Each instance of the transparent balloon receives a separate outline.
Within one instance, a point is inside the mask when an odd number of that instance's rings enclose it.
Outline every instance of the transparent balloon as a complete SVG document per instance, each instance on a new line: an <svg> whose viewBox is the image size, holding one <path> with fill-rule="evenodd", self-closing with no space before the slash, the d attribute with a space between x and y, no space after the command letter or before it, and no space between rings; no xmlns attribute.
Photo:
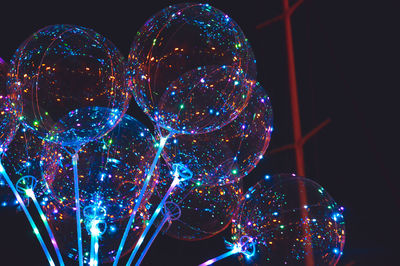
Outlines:
<svg viewBox="0 0 400 266"><path fill-rule="evenodd" d="M232 227L233 241L237 243L246 238L247 242L255 243L254 253L245 255L241 254L240 257L244 263L252 263L252 265L280 264L297 265L304 265L309 262L315 265L334 265L338 262L343 250L345 239L345 230L342 210L333 199L320 185L309 179L292 175L278 175L271 178L267 176L248 191L242 201L238 216L233 219Z"/></svg>
<svg viewBox="0 0 400 266"><path fill-rule="evenodd" d="M169 6L149 19L137 34L130 51L128 62L127 83L133 88L136 101L146 114L159 126L179 133L192 134L209 132L218 129L233 120L245 106L251 93L253 82L247 82L256 78L256 72L254 55L241 29L230 17L219 10L207 4L188 3ZM214 110L215 114L209 113L210 109Z"/></svg>
<svg viewBox="0 0 400 266"><path fill-rule="evenodd" d="M155 153L155 142L149 130L143 124L126 114L120 122L112 131L102 138L87 144L80 149L78 153L80 159L79 167L79 195L82 208L100 203L107 211L107 216L114 219L122 218L127 216L140 190L147 171ZM75 207L73 179L73 169L71 155L59 145L46 143L42 158L42 165L43 173L52 194L60 203L67 207ZM153 175L152 184L156 182L158 174Z"/></svg>
<svg viewBox="0 0 400 266"><path fill-rule="evenodd" d="M179 212L178 216L167 219L168 223L164 227L164 231L167 235L180 240L195 241L206 239L211 237L222 231L229 226L232 218L237 213L240 199L242 198L242 187L241 183L235 183L222 186L203 186L191 182L177 186L169 197L164 211L164 217L166 207L171 212ZM160 178L151 202L158 202L164 195L170 184L171 178L173 171L164 164L161 168L162 170L160 175L164 178Z"/></svg>
<svg viewBox="0 0 400 266"><path fill-rule="evenodd" d="M52 25L39 30L22 43L16 52L11 63L7 85L10 92L21 95L22 102L20 106L22 112L21 121L24 126L32 130L40 138L58 143L64 146L79 146L104 135L112 129L126 111L130 97L124 78L124 60L117 48L108 40L104 37L90 29L79 26L67 25ZM76 123L77 119L86 123ZM102 113L98 112L99 106Z"/></svg>
<svg viewBox="0 0 400 266"><path fill-rule="evenodd" d="M100 261L111 261L116 252L119 242L132 209L143 185L146 174L155 153L155 142L149 130L143 125L132 117L125 115L117 126L110 132L102 138L87 144L80 149L78 153L80 158L79 169L79 196L83 220L87 230L93 218L101 221L104 228L99 242L100 248ZM46 143L46 147L42 156L44 176L47 182L51 197L55 199L54 206L58 211L62 208L62 213L69 216L72 224L61 230L66 230L67 236L71 241L76 234L73 228L74 209L75 205L73 173L73 166L71 162L71 155L59 145ZM149 198L158 177L157 171L153 176L145 199ZM77 251L70 251L74 246L76 250L75 242L65 251L77 255ZM54 213L54 224L59 224L59 214ZM90 243L90 238L83 241L84 245ZM134 243L129 239L130 248ZM100 214L92 214L101 210ZM139 234L138 230L135 234Z"/></svg>
<svg viewBox="0 0 400 266"><path fill-rule="evenodd" d="M235 120L222 128L206 134L188 135L173 135L167 142L163 151L163 155L168 164L179 163L183 164L193 172L193 180L206 185L221 185L238 181L243 177L249 174L263 157L271 138L273 114L269 98L264 89L257 83L254 89L249 102L247 106Z"/></svg>
<svg viewBox="0 0 400 266"><path fill-rule="evenodd" d="M12 92L12 95L9 94L6 89L6 80L8 69L8 64L0 57L0 154L6 151L9 144L13 138L17 130L19 120L18 119L18 111L17 104L18 96L17 92Z"/></svg>

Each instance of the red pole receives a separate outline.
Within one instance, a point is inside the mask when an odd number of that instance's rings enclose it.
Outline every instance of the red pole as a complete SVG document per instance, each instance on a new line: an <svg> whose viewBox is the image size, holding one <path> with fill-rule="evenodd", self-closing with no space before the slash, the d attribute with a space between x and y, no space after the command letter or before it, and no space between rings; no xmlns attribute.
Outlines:
<svg viewBox="0 0 400 266"><path fill-rule="evenodd" d="M290 16L289 12L290 8L289 5L288 0L283 0L284 12L284 18L287 50L288 64L289 86L291 98L291 105L293 128L294 136L294 140L296 159L296 164L297 174L301 176L305 176L304 158L303 151L303 147L301 144L302 140L301 125L299 108L296 76L295 67L295 63L293 43L292 30Z"/></svg>
<svg viewBox="0 0 400 266"><path fill-rule="evenodd" d="M291 18L290 8L288 0L283 0L285 32L288 62L288 73L289 85L291 100L291 106L293 127L294 139L294 146L296 158L296 164L297 174L304 177L305 175L304 156L303 149L301 125L298 98L294 53L292 31L291 23L290 16ZM311 237L308 224L308 214L306 209L303 207L307 205L306 189L303 182L299 182L299 190L300 210L302 218L302 226L305 242L305 251L307 255L305 257L305 264L308 266L314 265Z"/></svg>

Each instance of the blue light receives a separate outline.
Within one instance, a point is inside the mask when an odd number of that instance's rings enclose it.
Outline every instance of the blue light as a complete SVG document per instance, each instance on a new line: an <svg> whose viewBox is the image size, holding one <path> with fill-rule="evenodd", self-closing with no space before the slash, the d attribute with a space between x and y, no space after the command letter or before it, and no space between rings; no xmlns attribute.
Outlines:
<svg viewBox="0 0 400 266"><path fill-rule="evenodd" d="M268 180L270 179L270 176L269 175L265 175L265 179Z"/></svg>
<svg viewBox="0 0 400 266"><path fill-rule="evenodd" d="M333 253L338 254L339 254L339 249L338 248L334 248L333 251Z"/></svg>
<svg viewBox="0 0 400 266"><path fill-rule="evenodd" d="M273 214L274 216L278 216L278 212L274 212Z"/></svg>

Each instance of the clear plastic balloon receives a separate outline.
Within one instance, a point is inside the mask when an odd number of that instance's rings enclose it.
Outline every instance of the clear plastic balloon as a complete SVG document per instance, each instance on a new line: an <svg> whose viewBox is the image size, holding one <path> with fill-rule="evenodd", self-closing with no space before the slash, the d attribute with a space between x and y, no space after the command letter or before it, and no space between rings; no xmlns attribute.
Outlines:
<svg viewBox="0 0 400 266"><path fill-rule="evenodd" d="M148 129L132 117L125 115L117 126L104 137L83 146L79 152L79 196L83 221L86 225L93 218L91 213L95 209L103 210L101 219L106 228L99 242L100 247L99 256L100 261L111 261L116 252L120 240L133 207L142 187L147 171L156 152L155 141ZM51 197L55 199L54 206L58 211L62 208L62 213L69 216L68 226L61 229L63 222L58 222L59 214L55 214L53 223L57 231L64 231L71 242L77 234L73 229L74 209L75 205L73 173L73 167L71 163L71 155L59 145L46 143L46 147L42 156L44 176L47 182ZM153 176L145 199L149 198L158 177L157 171ZM77 251L72 251L73 246L76 250L76 243L72 243L66 251L77 255ZM132 247L134 241L129 239L127 247ZM83 240L84 246L90 242L90 238ZM103 237L105 233L108 237ZM144 223L139 221L136 223ZM138 230L135 234L139 234Z"/></svg>
<svg viewBox="0 0 400 266"><path fill-rule="evenodd" d="M66 25L52 25L39 30L22 43L16 52L12 61L7 84L10 92L17 92L21 94L22 103L20 107L22 111L21 121L24 126L31 129L38 137L67 146L78 146L102 136L112 129L126 111L130 97L124 78L124 60L117 48L107 39L94 31L80 26ZM85 124L80 123L75 120L85 121Z"/></svg>
<svg viewBox="0 0 400 266"><path fill-rule="evenodd" d="M207 4L188 3L169 6L149 19L137 34L132 46L128 60L127 82L133 88L135 97L138 104L151 119L161 127L181 133L192 134L210 132L223 126L235 118L245 106L251 93L252 83L247 81L256 79L255 59L249 44L241 29L230 17L219 10ZM209 113L210 109L214 110L215 114Z"/></svg>
<svg viewBox="0 0 400 266"><path fill-rule="evenodd" d="M180 240L195 241L206 239L211 237L217 234L226 228L230 223L233 216L237 213L240 199L242 198L242 187L241 182L220 186L200 186L194 182L176 187L168 199L167 207L172 204L179 210L179 216L168 220L168 223L164 230L167 235ZM162 178L156 188L154 195L153 200L157 202L164 196L165 192L168 188L171 178L167 177L174 173L165 165L163 165L161 174Z"/></svg>
<svg viewBox="0 0 400 266"><path fill-rule="evenodd" d="M345 240L345 230L342 210L333 199L320 185L309 179L292 175L279 175L272 178L267 177L248 190L242 202L238 217L234 217L232 225L233 241L238 242L246 238L248 242L255 243L255 253L244 256L240 255L244 262L250 262L254 265L279 265L283 264L294 265L303 265L308 259L315 265L335 265L341 256Z"/></svg>
<svg viewBox="0 0 400 266"><path fill-rule="evenodd" d="M34 190L36 197L40 197L46 189L44 182L41 182L42 180L41 161L40 163L42 149L43 145L43 141L37 137L31 132L22 127L17 132L6 153L1 156L1 161L12 182L15 184L23 177L28 176L33 176L39 182L34 188ZM1 205L6 206L14 206L18 205L15 197L11 190L7 187L1 188L0 199ZM3 185L6 186L6 185L3 180Z"/></svg>
<svg viewBox="0 0 400 266"><path fill-rule="evenodd" d="M18 116L17 99L18 97L17 92L13 92L12 91L13 95L9 95L6 89L6 78L8 70L8 64L0 57L0 154L6 151L9 144L13 138L17 130L18 124Z"/></svg>
<svg viewBox="0 0 400 266"><path fill-rule="evenodd" d="M250 173L263 156L269 144L272 130L272 109L269 98L264 89L258 83L254 89L248 105L235 120L222 128L206 134L188 135L173 135L167 142L164 149L163 155L168 164L179 163L183 164L193 172L193 180L201 183L207 185L223 184L235 182Z"/></svg>
<svg viewBox="0 0 400 266"><path fill-rule="evenodd" d="M113 219L120 219L128 216L136 198L140 192L142 184L155 153L155 142L149 130L139 122L125 114L121 121L112 131L102 138L87 144L78 152L79 158L79 195L82 208L101 202L102 207L106 208L108 218ZM54 198L65 207L75 207L73 172L71 155L59 145L46 143L46 147L42 155L42 167L44 176ZM153 177L151 184L155 184L158 177L157 172Z"/></svg>

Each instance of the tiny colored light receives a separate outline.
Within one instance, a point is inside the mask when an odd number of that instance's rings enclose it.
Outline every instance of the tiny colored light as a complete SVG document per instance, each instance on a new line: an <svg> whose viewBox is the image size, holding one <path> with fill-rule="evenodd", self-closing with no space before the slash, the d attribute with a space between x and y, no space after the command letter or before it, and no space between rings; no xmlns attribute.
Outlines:
<svg viewBox="0 0 400 266"><path fill-rule="evenodd" d="M181 104L179 108L182 109L184 108L184 104Z"/></svg>

